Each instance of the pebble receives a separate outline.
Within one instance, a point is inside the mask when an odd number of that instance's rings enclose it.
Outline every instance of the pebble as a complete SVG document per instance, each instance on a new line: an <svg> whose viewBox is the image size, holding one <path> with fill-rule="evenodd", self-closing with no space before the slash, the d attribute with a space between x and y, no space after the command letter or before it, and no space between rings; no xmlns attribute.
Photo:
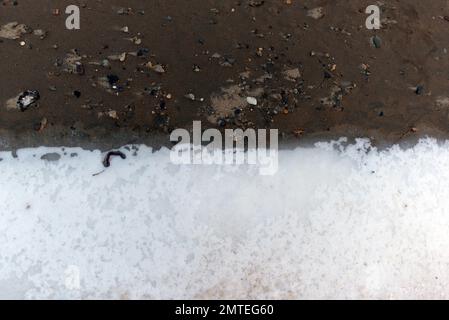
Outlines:
<svg viewBox="0 0 449 320"><path fill-rule="evenodd" d="M314 8L309 10L308 9L307 16L317 20L323 18L324 16L324 11L323 7L316 7L318 8Z"/></svg>
<svg viewBox="0 0 449 320"><path fill-rule="evenodd" d="M372 37L371 40L372 45L376 48L381 48L382 44L382 41L380 37L376 35L377 36Z"/></svg>
<svg viewBox="0 0 449 320"><path fill-rule="evenodd" d="M419 84L416 88L415 93L418 95L422 95L424 92L424 86L420 85Z"/></svg>
<svg viewBox="0 0 449 320"><path fill-rule="evenodd" d="M17 101L17 106L21 111L25 111L30 107L36 103L40 98L40 93L36 90L28 90L20 94L20 95Z"/></svg>
<svg viewBox="0 0 449 320"><path fill-rule="evenodd" d="M256 98L252 97L247 97L247 100L248 104L252 105L253 106L257 106L258 104L258 102Z"/></svg>
<svg viewBox="0 0 449 320"><path fill-rule="evenodd" d="M162 74L166 72L165 68L160 64L153 65L150 61L147 65L147 67L151 69L152 70L157 73Z"/></svg>

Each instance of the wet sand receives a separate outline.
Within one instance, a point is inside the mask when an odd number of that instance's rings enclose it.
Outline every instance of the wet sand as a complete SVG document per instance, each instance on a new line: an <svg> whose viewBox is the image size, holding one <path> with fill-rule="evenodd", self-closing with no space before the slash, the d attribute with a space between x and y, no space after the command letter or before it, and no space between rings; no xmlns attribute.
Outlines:
<svg viewBox="0 0 449 320"><path fill-rule="evenodd" d="M12 22L25 25L25 31L16 39L0 38L0 149L12 149L42 145L53 146L77 146L107 149L130 143L143 143L153 146L169 145L168 133L177 128L191 128L193 120L201 120L204 128L279 128L282 141L297 144L306 141L344 136L372 138L374 142L391 144L428 134L441 139L448 137L449 95L449 70L447 30L449 26L449 5L445 0L421 1L414 0L387 2L382 6L382 28L377 31L367 30L365 9L372 1L293 1L275 0L257 1L199 0L185 1L165 0L139 1L135 0L83 1L81 6L81 30L73 31L65 29L65 8L73 2L62 0L0 0L0 27ZM38 90L40 97L36 104L23 112L14 107L17 96L26 90ZM321 7L323 16L310 17L311 10ZM380 40L378 49L372 42L373 35ZM73 69L74 61L82 66L82 70Z"/></svg>

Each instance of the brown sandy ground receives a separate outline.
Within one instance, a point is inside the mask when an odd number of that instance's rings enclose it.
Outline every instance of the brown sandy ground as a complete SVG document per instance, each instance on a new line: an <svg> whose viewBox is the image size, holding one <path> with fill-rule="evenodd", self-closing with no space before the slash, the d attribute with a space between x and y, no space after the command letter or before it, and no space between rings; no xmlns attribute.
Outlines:
<svg viewBox="0 0 449 320"><path fill-rule="evenodd" d="M397 142L410 137L428 134L438 137L447 137L449 117L449 40L447 36L449 25L449 3L443 0L422 1L404 0L377 2L382 10L382 29L377 31L367 30L365 8L374 1L296 0L154 0L150 1L130 0L84 1L46 0L0 0L0 54L0 148L5 149L41 145L58 145L108 148L127 143L168 144L167 134L177 128L191 128L193 120L201 120L204 128L278 128L283 139L298 142L327 137L370 137L378 141ZM70 31L65 28L65 9L70 3L81 6L81 31ZM26 90L39 90L40 98L37 104L23 112L16 108L17 95ZM15 40L5 35L5 26L12 22L18 23L7 27L18 32ZM322 15L310 16L315 8L321 8ZM373 45L372 36L377 36L378 48Z"/></svg>

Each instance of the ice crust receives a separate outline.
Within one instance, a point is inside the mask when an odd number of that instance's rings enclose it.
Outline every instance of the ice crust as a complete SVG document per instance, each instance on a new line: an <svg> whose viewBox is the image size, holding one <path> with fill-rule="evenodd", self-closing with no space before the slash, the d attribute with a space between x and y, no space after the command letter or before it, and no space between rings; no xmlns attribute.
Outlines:
<svg viewBox="0 0 449 320"><path fill-rule="evenodd" d="M105 298L131 299L254 298L388 298L449 298L449 142L439 144L433 139L424 139L415 146L404 150L396 146L379 152L366 139L345 147L341 142L320 143L313 147L279 151L279 173L273 176L260 176L256 167L202 166L178 166L170 163L169 150L156 151L144 146L138 146L139 151L122 149L128 156L127 160L114 159L110 168L96 176L92 175L102 171L102 152L77 149L43 148L18 150L16 158L9 152L0 153L0 292L0 298L52 299ZM62 157L55 161L42 160L41 156L55 152Z"/></svg>

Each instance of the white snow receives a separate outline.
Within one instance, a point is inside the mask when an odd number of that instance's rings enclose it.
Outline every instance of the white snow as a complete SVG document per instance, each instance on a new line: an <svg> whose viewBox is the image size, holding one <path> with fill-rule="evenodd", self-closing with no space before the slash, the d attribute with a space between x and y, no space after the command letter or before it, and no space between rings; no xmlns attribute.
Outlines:
<svg viewBox="0 0 449 320"><path fill-rule="evenodd" d="M114 159L110 168L98 176L92 176L102 170L102 153L76 149L46 148L20 150L16 159L9 153L0 153L0 231L0 298L120 298L449 298L449 143L438 145L435 140L427 139L407 151L396 147L383 151L374 150L365 139L344 149L340 143L323 143L310 148L279 151L279 173L274 176L260 176L256 167L178 166L171 164L168 150L157 151L141 146L135 157L130 150L126 160ZM48 152L59 153L62 159L52 162L39 159Z"/></svg>

